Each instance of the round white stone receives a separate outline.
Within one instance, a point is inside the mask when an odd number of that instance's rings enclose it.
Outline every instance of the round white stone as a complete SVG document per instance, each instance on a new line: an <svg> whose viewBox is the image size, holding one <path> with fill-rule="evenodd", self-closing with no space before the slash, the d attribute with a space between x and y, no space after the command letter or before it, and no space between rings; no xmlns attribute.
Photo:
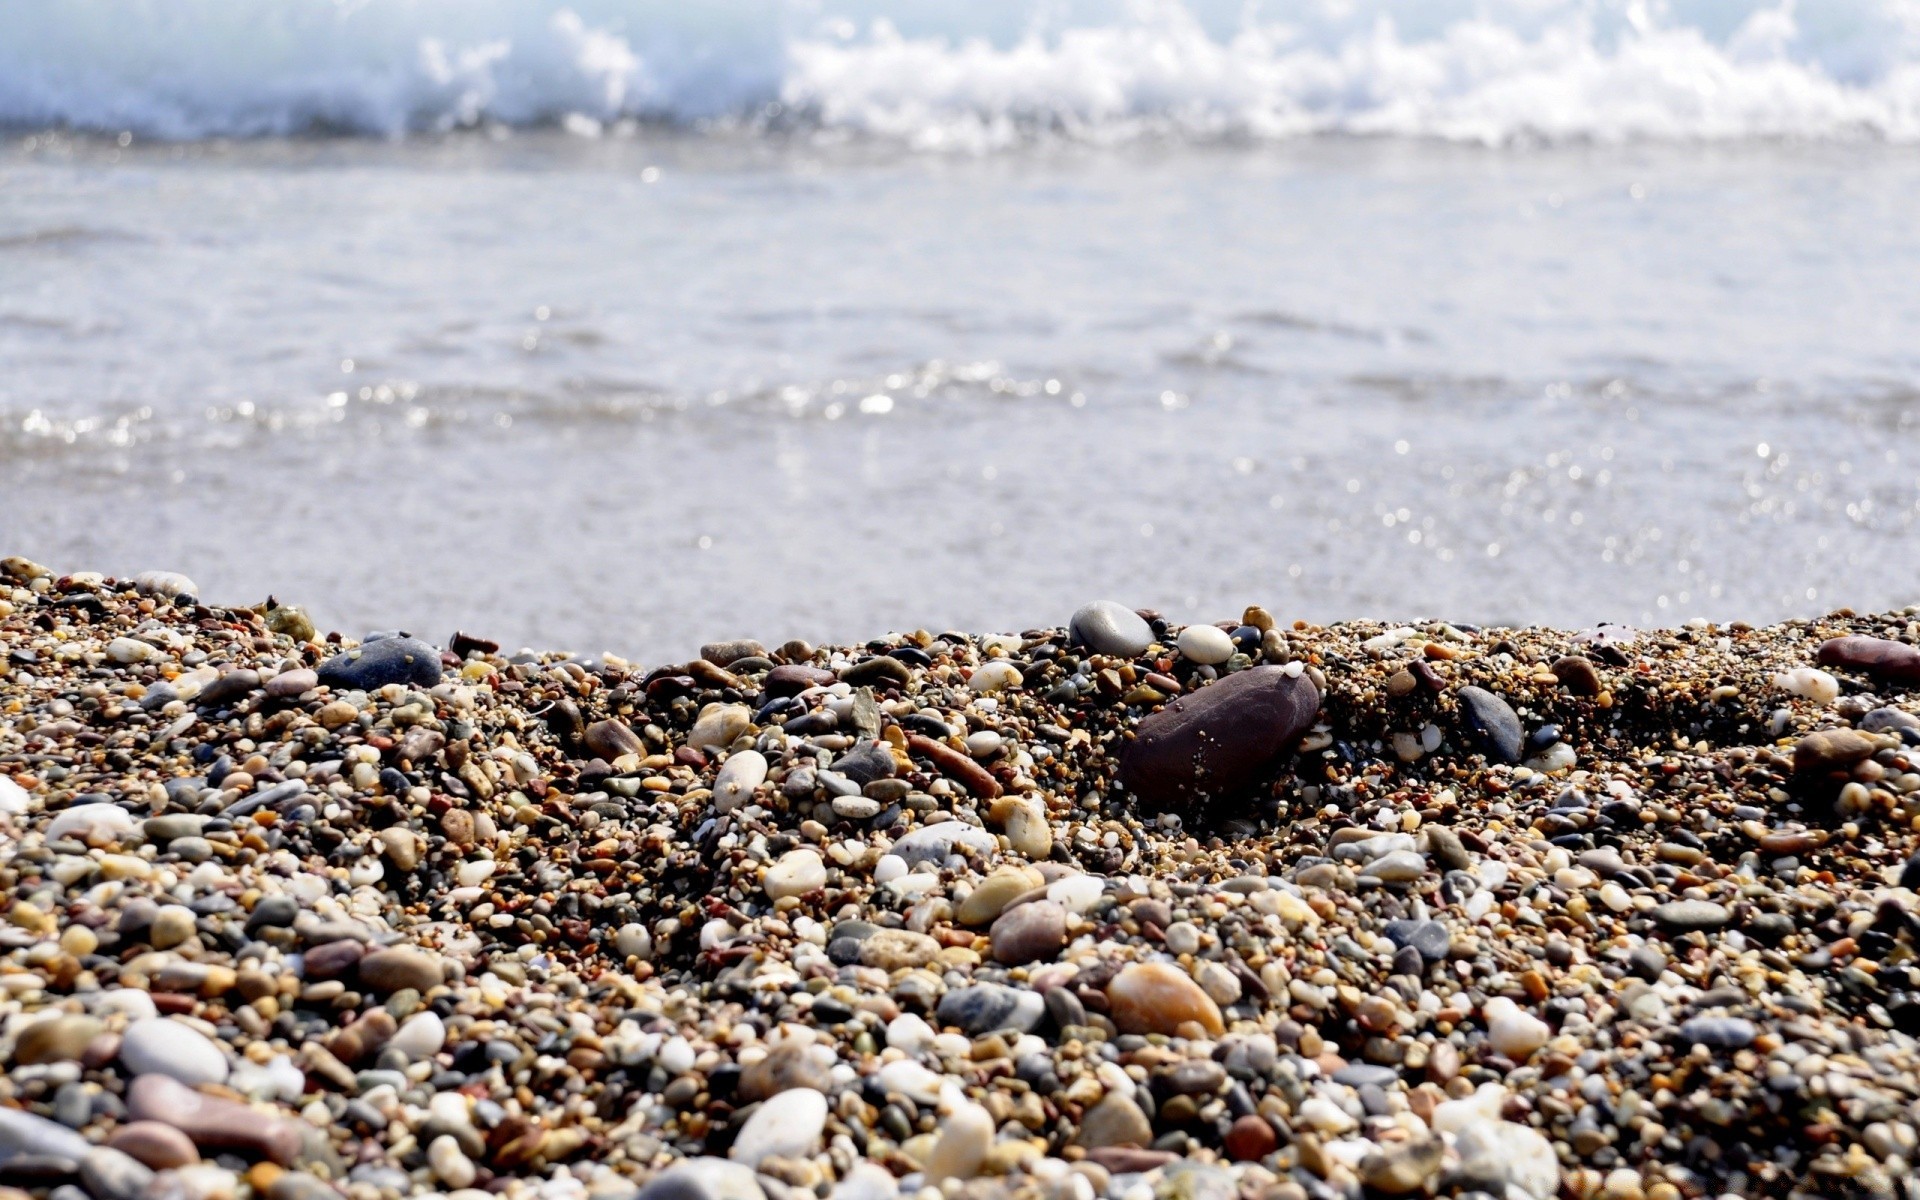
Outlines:
<svg viewBox="0 0 1920 1200"><path fill-rule="evenodd" d="M1234 643L1227 633L1212 625L1192 625L1185 628L1176 640L1176 647L1183 656L1195 663L1205 665L1217 665L1226 662L1234 652Z"/></svg>
<svg viewBox="0 0 1920 1200"><path fill-rule="evenodd" d="M769 767L767 758L757 750L743 750L729 757L716 776L713 791L713 803L717 811L725 813L750 802L755 791L767 778Z"/></svg>
<svg viewBox="0 0 1920 1200"><path fill-rule="evenodd" d="M809 1155L821 1136L828 1114L828 1101L818 1090L801 1087L780 1092L762 1103L740 1131L729 1153L731 1160L755 1166L768 1157L794 1158Z"/></svg>
<svg viewBox="0 0 1920 1200"><path fill-rule="evenodd" d="M389 1041L388 1046L399 1050L413 1062L420 1062L432 1057L444 1046L447 1032L442 1017L430 1011L415 1013L407 1019Z"/></svg>
<svg viewBox="0 0 1920 1200"><path fill-rule="evenodd" d="M230 1071L226 1054L213 1042L183 1022L156 1017L134 1021L124 1034L119 1053L121 1061L136 1075L164 1074L190 1086L225 1082Z"/></svg>
<svg viewBox="0 0 1920 1200"><path fill-rule="evenodd" d="M827 871L820 854L811 848L800 848L788 852L769 868L763 882L764 890L771 899L777 900L790 896L799 896L824 886L827 881Z"/></svg>

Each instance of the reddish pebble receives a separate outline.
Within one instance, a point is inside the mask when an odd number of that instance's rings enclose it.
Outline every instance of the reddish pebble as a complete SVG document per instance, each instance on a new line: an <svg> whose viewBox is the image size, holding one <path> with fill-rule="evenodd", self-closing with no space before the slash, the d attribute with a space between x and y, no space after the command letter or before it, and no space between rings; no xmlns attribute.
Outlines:
<svg viewBox="0 0 1920 1200"><path fill-rule="evenodd" d="M1258 1161L1274 1151L1278 1144L1277 1136L1268 1121L1257 1115L1246 1115L1235 1120L1225 1137L1225 1147L1230 1157L1236 1161Z"/></svg>

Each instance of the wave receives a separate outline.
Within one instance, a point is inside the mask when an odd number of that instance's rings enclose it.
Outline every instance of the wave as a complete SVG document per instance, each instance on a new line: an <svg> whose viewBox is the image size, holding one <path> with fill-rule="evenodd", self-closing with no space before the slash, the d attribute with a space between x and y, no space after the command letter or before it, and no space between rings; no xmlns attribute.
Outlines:
<svg viewBox="0 0 1920 1200"><path fill-rule="evenodd" d="M1263 4L1232 0L926 0L902 14L875 0L281 0L12 0L0 8L0 125L120 133L169 140L332 133L397 136L481 127L557 126L589 136L651 123L683 128L883 139L925 149L993 150L1050 138L1105 144L1152 138L1233 142L1334 135L1393 135L1495 145L1542 141L1790 139L1920 141L1920 0L1667 0L1308 0Z"/></svg>

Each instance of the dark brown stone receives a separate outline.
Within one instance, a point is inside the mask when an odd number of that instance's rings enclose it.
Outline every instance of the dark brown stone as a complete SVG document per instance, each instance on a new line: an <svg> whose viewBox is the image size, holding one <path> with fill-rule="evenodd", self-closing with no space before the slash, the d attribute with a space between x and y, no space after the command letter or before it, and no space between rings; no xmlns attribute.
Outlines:
<svg viewBox="0 0 1920 1200"><path fill-rule="evenodd" d="M1880 681L1908 685L1920 685L1920 647L1886 639L1863 636L1848 636L1829 640L1821 645L1816 655L1816 661L1823 666L1833 666L1862 671Z"/></svg>
<svg viewBox="0 0 1920 1200"><path fill-rule="evenodd" d="M135 1121L156 1121L182 1131L201 1149L236 1149L267 1158L284 1166L293 1163L304 1143L299 1129L292 1121L269 1114L245 1104L202 1094L165 1075L150 1074L137 1077L127 1089L127 1111Z"/></svg>
<svg viewBox="0 0 1920 1200"><path fill-rule="evenodd" d="M835 682L837 677L830 671L802 664L787 664L774 667L766 673L761 684L769 696L778 697L795 695L812 687L825 686Z"/></svg>
<svg viewBox="0 0 1920 1200"><path fill-rule="evenodd" d="M1291 748L1311 726L1320 707L1319 690L1303 675L1293 675L1281 666L1259 666L1227 677L1174 701L1139 724L1137 736L1125 752L1121 768L1121 782L1151 810L1189 809L1243 794L1274 760Z"/></svg>

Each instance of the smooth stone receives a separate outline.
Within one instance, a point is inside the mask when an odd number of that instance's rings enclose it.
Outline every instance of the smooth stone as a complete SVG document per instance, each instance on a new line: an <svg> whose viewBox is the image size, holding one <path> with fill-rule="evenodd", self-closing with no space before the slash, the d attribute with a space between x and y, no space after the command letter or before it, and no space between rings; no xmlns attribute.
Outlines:
<svg viewBox="0 0 1920 1200"><path fill-rule="evenodd" d="M142 825L143 834L147 841L162 846L178 839L199 836L209 818L198 814L175 813L149 818Z"/></svg>
<svg viewBox="0 0 1920 1200"><path fill-rule="evenodd" d="M1836 666L1863 671L1881 681L1906 685L1920 685L1920 647L1887 639L1864 636L1848 636L1825 641L1816 652L1816 661L1823 666Z"/></svg>
<svg viewBox="0 0 1920 1200"><path fill-rule="evenodd" d="M1731 913L1720 903L1700 900L1680 900L1664 903L1654 908L1651 913L1654 920L1669 931L1680 932L1701 931L1723 928L1731 919Z"/></svg>
<svg viewBox="0 0 1920 1200"><path fill-rule="evenodd" d="M126 1153L109 1147L98 1147L89 1151L80 1161L80 1176L83 1187L97 1200L138 1200L154 1185L155 1171Z"/></svg>
<svg viewBox="0 0 1920 1200"><path fill-rule="evenodd" d="M610 763L626 756L645 757L646 749L643 739L625 722L609 719L595 722L587 726L584 733L584 744L592 754Z"/></svg>
<svg viewBox="0 0 1920 1200"><path fill-rule="evenodd" d="M91 803L71 806L55 815L43 831L44 839L49 842L72 838L87 841L123 839L140 827L132 813L113 803Z"/></svg>
<svg viewBox="0 0 1920 1200"><path fill-rule="evenodd" d="M297 668L279 673L265 683L264 691L270 698L282 700L294 699L319 686L318 672L309 668Z"/></svg>
<svg viewBox="0 0 1920 1200"><path fill-rule="evenodd" d="M892 754L884 745L872 740L863 740L833 759L832 770L863 786L880 779L893 777L897 768Z"/></svg>
<svg viewBox="0 0 1920 1200"><path fill-rule="evenodd" d="M262 685L258 671L250 669L227 670L202 689L194 700L195 706L201 709L217 709L244 699L254 690Z"/></svg>
<svg viewBox="0 0 1920 1200"><path fill-rule="evenodd" d="M319 682L338 691L372 691L393 683L431 689L443 679L439 651L424 642L410 637L393 637L367 643L329 659L317 671Z"/></svg>
<svg viewBox="0 0 1920 1200"><path fill-rule="evenodd" d="M989 934L993 959L1005 965L1021 965L1037 961L1052 961L1066 945L1066 908L1048 899L1019 905L1004 912L993 922Z"/></svg>
<svg viewBox="0 0 1920 1200"><path fill-rule="evenodd" d="M1820 773L1847 768L1870 757L1878 747L1876 739L1852 729L1832 729L1814 732L1803 737L1794 745L1793 764L1796 773Z"/></svg>
<svg viewBox="0 0 1920 1200"><path fill-rule="evenodd" d="M898 929L880 929L861 943L860 960L863 965L888 972L924 966L933 961L940 951L940 943L929 935Z"/></svg>
<svg viewBox="0 0 1920 1200"><path fill-rule="evenodd" d="M1904 730L1920 731L1920 718L1903 710L1890 707L1881 707L1868 712L1858 723L1858 729L1868 733L1898 733Z"/></svg>
<svg viewBox="0 0 1920 1200"><path fill-rule="evenodd" d="M154 570L140 572L133 577L132 582L137 592L142 595L176 599L182 596L200 596L200 590L191 578L179 572Z"/></svg>
<svg viewBox="0 0 1920 1200"><path fill-rule="evenodd" d="M1555 661L1549 668L1561 685L1574 695L1597 696L1605 687L1597 669L1589 659L1581 656L1565 656Z"/></svg>
<svg viewBox="0 0 1920 1200"><path fill-rule="evenodd" d="M1428 964L1446 959L1450 949L1450 935L1446 926L1439 921L1399 919L1388 922L1385 927L1386 936L1398 947L1412 946Z"/></svg>
<svg viewBox="0 0 1920 1200"><path fill-rule="evenodd" d="M437 1054L445 1045L447 1034L445 1023L439 1015L431 1011L421 1011L407 1018L387 1043L387 1048L399 1051L412 1062L422 1062Z"/></svg>
<svg viewBox="0 0 1920 1200"><path fill-rule="evenodd" d="M735 639L704 644L700 650L700 658L723 669L738 660L753 657L765 658L768 654L763 643L750 639Z"/></svg>
<svg viewBox="0 0 1920 1200"><path fill-rule="evenodd" d="M188 1085L226 1082L230 1067L224 1051L201 1033L180 1021L162 1017L132 1021L122 1036L118 1057L134 1075L164 1075Z"/></svg>
<svg viewBox="0 0 1920 1200"><path fill-rule="evenodd" d="M1085 645L1098 653L1130 658L1142 654L1154 641L1151 625L1133 610L1115 601L1101 600L1085 605L1073 614L1069 623L1069 632L1073 641Z"/></svg>
<svg viewBox="0 0 1920 1200"><path fill-rule="evenodd" d="M1224 1146L1233 1161L1257 1162L1278 1148L1278 1138L1272 1126L1264 1117L1249 1114L1237 1118L1230 1127L1224 1139Z"/></svg>
<svg viewBox="0 0 1920 1200"><path fill-rule="evenodd" d="M440 957L427 951L409 947L388 947L367 952L358 962L358 975L362 984L377 992L388 994L409 989L423 993L441 984L445 977Z"/></svg>
<svg viewBox="0 0 1920 1200"><path fill-rule="evenodd" d="M1470 685L1459 689L1456 694L1462 719L1470 742L1492 761L1510 764L1520 763L1524 752L1525 732L1516 713L1504 699L1485 689Z"/></svg>
<svg viewBox="0 0 1920 1200"><path fill-rule="evenodd" d="M922 862L942 863L955 852L957 847L965 847L983 855L998 853L999 843L995 835L985 829L959 821L945 821L913 830L893 843L890 853L910 866Z"/></svg>
<svg viewBox="0 0 1920 1200"><path fill-rule="evenodd" d="M1427 1183L1440 1169L1445 1155L1445 1144L1440 1138L1426 1137L1417 1141L1401 1143L1368 1155L1359 1164L1358 1173L1363 1183L1371 1190L1386 1195L1407 1195L1424 1191Z"/></svg>
<svg viewBox="0 0 1920 1200"><path fill-rule="evenodd" d="M885 687L889 685L903 685L911 682L912 670L907 663L889 654L880 654L865 659L848 667L839 673L839 679L855 687Z"/></svg>
<svg viewBox="0 0 1920 1200"><path fill-rule="evenodd" d="M983 881L957 906L956 917L961 924L969 926L989 925L1013 899L1041 886L1043 882L1038 873L1026 868L1002 867Z"/></svg>
<svg viewBox="0 0 1920 1200"><path fill-rule="evenodd" d="M680 1160L655 1176L638 1194L635 1200L766 1200L766 1196L750 1166L716 1157L697 1157Z"/></svg>
<svg viewBox="0 0 1920 1200"><path fill-rule="evenodd" d="M992 1146L995 1133L995 1124L985 1109L969 1101L958 1100L941 1119L938 1134L925 1163L925 1178L934 1187L947 1180L967 1180L977 1175Z"/></svg>
<svg viewBox="0 0 1920 1200"><path fill-rule="evenodd" d="M773 1047L765 1057L745 1067L741 1074L738 1086L739 1095L747 1102L761 1101L793 1088L807 1088L824 1092L831 1084L831 1072L811 1051L811 1047L793 1042L783 1042Z"/></svg>
<svg viewBox="0 0 1920 1200"><path fill-rule="evenodd" d="M128 1155L155 1170L166 1170L197 1162L201 1159L191 1139L181 1130L158 1121L142 1120L130 1122L116 1129L106 1145Z"/></svg>
<svg viewBox="0 0 1920 1200"><path fill-rule="evenodd" d="M713 803L717 811L725 813L751 802L755 792L767 779L770 765L765 755L758 751L749 749L740 751L730 756L717 772L713 788Z"/></svg>
<svg viewBox="0 0 1920 1200"><path fill-rule="evenodd" d="M710 751L723 749L730 745L751 727L752 713L746 706L737 704L710 704L700 712L687 736L687 745L696 749Z"/></svg>
<svg viewBox="0 0 1920 1200"><path fill-rule="evenodd" d="M1050 855L1053 844L1052 830L1042 801L1035 797L1022 796L1013 799L1007 811L1005 829L1012 851L1032 861L1044 860Z"/></svg>
<svg viewBox="0 0 1920 1200"><path fill-rule="evenodd" d="M16 1037L12 1059L16 1065L33 1065L79 1060L88 1046L106 1028L101 1021L91 1016L68 1014L35 1021L20 1030Z"/></svg>
<svg viewBox="0 0 1920 1200"><path fill-rule="evenodd" d="M828 1117L828 1101L822 1093L810 1088L794 1088L777 1094L761 1104L745 1122L729 1151L729 1159L756 1167L767 1157L794 1158L809 1155L818 1142Z"/></svg>
<svg viewBox="0 0 1920 1200"><path fill-rule="evenodd" d="M1696 1016L1682 1023L1678 1031L1679 1040L1684 1044L1703 1045L1716 1050L1739 1050L1751 1045L1757 1038L1758 1032L1753 1022L1743 1018L1711 1016Z"/></svg>
<svg viewBox="0 0 1920 1200"><path fill-rule="evenodd" d="M305 1144L299 1124L241 1103L197 1092L166 1076L147 1075L134 1080L127 1091L127 1111L133 1119L156 1121L181 1130L201 1149L238 1149L268 1158L284 1166L293 1163Z"/></svg>
<svg viewBox="0 0 1920 1200"><path fill-rule="evenodd" d="M993 983L979 983L947 991L939 1000L935 1013L942 1023L958 1026L968 1034L975 1035L1007 1029L1029 1032L1036 1028L1046 1012L1045 1000L1038 993Z"/></svg>
<svg viewBox="0 0 1920 1200"><path fill-rule="evenodd" d="M1199 804L1233 798L1249 789L1274 760L1291 749L1313 724L1322 700L1312 681L1278 666L1262 666L1239 672L1180 697L1141 722L1121 761L1121 783L1154 812L1189 808Z"/></svg>
<svg viewBox="0 0 1920 1200"><path fill-rule="evenodd" d="M1550 1039L1551 1029L1545 1022L1519 1009L1514 1002L1504 997L1496 997L1485 1005L1489 1041L1497 1052L1517 1062L1525 1062Z"/></svg>
<svg viewBox="0 0 1920 1200"><path fill-rule="evenodd" d="M1106 989L1112 1019L1122 1033L1178 1035L1178 1026L1193 1021L1215 1036L1224 1032L1224 1023L1218 1006L1190 976L1166 962L1130 963L1113 977Z"/></svg>
<svg viewBox="0 0 1920 1200"><path fill-rule="evenodd" d="M1153 1141L1151 1124L1135 1102L1118 1091L1109 1090L1100 1101L1085 1112L1073 1144L1085 1147L1114 1146L1126 1145L1147 1146Z"/></svg>
<svg viewBox="0 0 1920 1200"><path fill-rule="evenodd" d="M1225 663L1235 653L1235 646L1230 635L1217 627L1209 625L1192 625L1185 628L1176 639L1176 647L1182 656L1197 664L1206 665L1217 665Z"/></svg>
<svg viewBox="0 0 1920 1200"><path fill-rule="evenodd" d="M448 1187L457 1190L471 1187L477 1177L477 1169L461 1148L459 1141L453 1135L443 1134L429 1142L427 1153L428 1163L436 1178Z"/></svg>
<svg viewBox="0 0 1920 1200"><path fill-rule="evenodd" d="M1391 851L1367 863L1360 873L1362 878L1369 878L1388 883L1404 883L1416 881L1425 873L1427 864L1424 856L1415 851L1402 849Z"/></svg>
<svg viewBox="0 0 1920 1200"><path fill-rule="evenodd" d="M880 813L881 807L880 801L864 796L843 796L831 800L830 806L836 815L849 820L869 820Z"/></svg>
<svg viewBox="0 0 1920 1200"><path fill-rule="evenodd" d="M1494 1118L1470 1124L1457 1135L1455 1147L1461 1161L1458 1170L1463 1182L1478 1186L1482 1190L1514 1197L1516 1193L1531 1200L1554 1200L1560 1191L1561 1167L1552 1142L1531 1127Z"/></svg>
<svg viewBox="0 0 1920 1200"><path fill-rule="evenodd" d="M777 901L784 898L801 896L824 887L827 882L827 869L818 851L804 847L789 851L769 867L761 884L769 898Z"/></svg>
<svg viewBox="0 0 1920 1200"><path fill-rule="evenodd" d="M84 1137L62 1124L17 1109L0 1107L0 1162L20 1155L78 1162L92 1149L91 1145Z"/></svg>

